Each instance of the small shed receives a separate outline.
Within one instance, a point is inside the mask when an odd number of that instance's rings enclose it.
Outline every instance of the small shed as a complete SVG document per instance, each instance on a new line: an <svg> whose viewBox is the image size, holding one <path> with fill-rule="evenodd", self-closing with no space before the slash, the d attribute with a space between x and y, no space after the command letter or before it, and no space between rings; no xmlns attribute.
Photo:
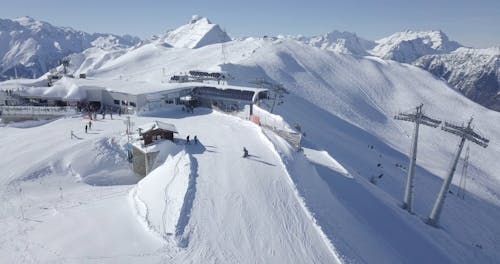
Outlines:
<svg viewBox="0 0 500 264"><path fill-rule="evenodd" d="M174 133L178 133L177 129L176 129L175 125L158 121L154 121L154 122L144 125L138 128L139 133L144 141L144 145L148 145L154 142L155 140L166 139L173 141L174 137Z"/></svg>

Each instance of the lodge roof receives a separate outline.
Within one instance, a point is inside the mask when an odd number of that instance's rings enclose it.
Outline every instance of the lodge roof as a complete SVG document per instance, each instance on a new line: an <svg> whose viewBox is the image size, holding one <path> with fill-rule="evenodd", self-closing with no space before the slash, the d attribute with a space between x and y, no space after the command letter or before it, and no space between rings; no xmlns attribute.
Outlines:
<svg viewBox="0 0 500 264"><path fill-rule="evenodd" d="M178 133L177 129L176 129L175 125L172 124L159 121L155 121L138 127L138 131L139 129L141 133L147 133L154 130L160 130L169 131L174 133Z"/></svg>

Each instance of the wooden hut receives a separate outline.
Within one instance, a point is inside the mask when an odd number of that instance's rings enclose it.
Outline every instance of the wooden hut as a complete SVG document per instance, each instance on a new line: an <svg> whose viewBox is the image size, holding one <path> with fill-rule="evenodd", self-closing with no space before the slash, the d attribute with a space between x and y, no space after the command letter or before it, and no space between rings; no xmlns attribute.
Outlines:
<svg viewBox="0 0 500 264"><path fill-rule="evenodd" d="M165 139L173 141L174 137L174 133L178 133L176 127L172 124L166 123L159 121L154 121L154 122L144 125L138 128L139 133L144 141L144 145L148 145L152 143L157 140Z"/></svg>

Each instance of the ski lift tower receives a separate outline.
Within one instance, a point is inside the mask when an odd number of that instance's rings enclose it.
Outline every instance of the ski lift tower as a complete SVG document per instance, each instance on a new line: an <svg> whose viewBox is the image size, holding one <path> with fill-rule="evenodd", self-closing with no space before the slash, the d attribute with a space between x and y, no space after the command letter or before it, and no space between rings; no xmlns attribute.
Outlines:
<svg viewBox="0 0 500 264"><path fill-rule="evenodd" d="M437 226L444 202L447 194L449 190L450 185L464 145L465 141L468 140L484 148L488 147L489 139L485 138L474 132L471 126L473 119L472 117L466 126L461 125L461 126L452 124L447 121L441 129L445 131L456 135L461 138L459 144L457 152L452 164L450 171L444 181L430 215L428 219L427 218L427 223L433 226Z"/></svg>
<svg viewBox="0 0 500 264"><path fill-rule="evenodd" d="M278 84L274 83L261 79L256 79L258 80L248 82L255 85L260 88L266 88L274 93L273 102L273 103L270 110L271 114L273 112L277 102L278 98L283 98L284 94L289 94L288 90L286 90L282 84Z"/></svg>
<svg viewBox="0 0 500 264"><path fill-rule="evenodd" d="M413 189L414 185L413 184L417 154L417 147L419 128L420 124L428 126L435 128L441 124L441 121L431 118L423 114L422 109L424 104L420 104L420 105L416 107L416 111L412 113L400 113L393 118L399 120L411 122L415 123L415 126L413 136L413 141L411 149L410 165L409 166L405 189L404 199L403 201L402 208L406 210L410 213L412 213L413 203L413 195L414 197Z"/></svg>

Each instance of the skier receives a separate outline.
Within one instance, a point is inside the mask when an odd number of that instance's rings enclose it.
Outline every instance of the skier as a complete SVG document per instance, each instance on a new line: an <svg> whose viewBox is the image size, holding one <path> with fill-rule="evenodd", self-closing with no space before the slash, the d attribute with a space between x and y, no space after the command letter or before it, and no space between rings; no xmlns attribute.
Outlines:
<svg viewBox="0 0 500 264"><path fill-rule="evenodd" d="M248 151L244 146L243 149L243 153L244 151L243 156L245 158L249 156Z"/></svg>
<svg viewBox="0 0 500 264"><path fill-rule="evenodd" d="M190 140L190 136L188 135L186 138L186 143L189 144Z"/></svg>
<svg viewBox="0 0 500 264"><path fill-rule="evenodd" d="M93 122L89 121L89 126L88 124L89 130L91 130L92 123Z"/></svg>
<svg viewBox="0 0 500 264"><path fill-rule="evenodd" d="M198 139L196 135L194 137L194 143L197 144L198 143Z"/></svg>
<svg viewBox="0 0 500 264"><path fill-rule="evenodd" d="M88 126L86 124L85 127L85 133L87 133Z"/></svg>

